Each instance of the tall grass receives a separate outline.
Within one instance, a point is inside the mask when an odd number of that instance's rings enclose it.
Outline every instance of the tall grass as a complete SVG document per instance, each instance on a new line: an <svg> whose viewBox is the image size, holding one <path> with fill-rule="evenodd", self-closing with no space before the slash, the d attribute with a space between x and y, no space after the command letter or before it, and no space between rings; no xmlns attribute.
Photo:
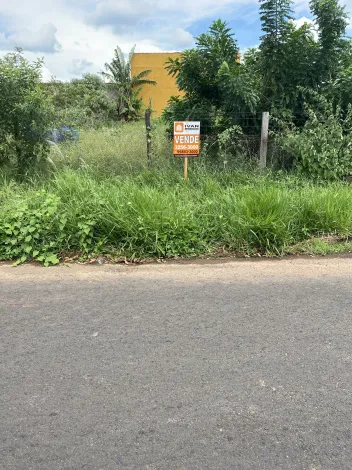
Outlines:
<svg viewBox="0 0 352 470"><path fill-rule="evenodd" d="M89 169L94 171L96 175L106 176L112 174L118 175L122 174L137 173L147 168L146 143L146 130L143 121L127 123L120 122L114 127L109 127L97 130L93 129L80 131L78 144L62 144L58 146L52 146L50 161L55 170L66 168L76 169ZM152 137L153 141L153 153L152 158L154 167L158 168L168 166L172 153L172 147L167 135L163 124L156 122L153 127Z"/></svg>
<svg viewBox="0 0 352 470"><path fill-rule="evenodd" d="M130 257L163 257L186 256L215 252L220 249L249 252L281 253L294 243L324 234L335 234L345 236L352 234L352 192L350 186L342 184L316 185L293 176L263 175L251 174L239 171L222 173L204 171L201 166L193 168L189 181L183 180L177 168L116 176L111 173L102 178L100 174L96 175L92 168L78 171L71 168L62 169L46 182L20 185L5 180L0 187L0 258L10 258L9 251L1 248L6 241L17 246L15 241L9 241L4 228L13 215L17 214L19 226L28 214L40 214L40 226L43 240L37 241L51 247L54 252L79 251L87 254L95 252L110 253ZM49 199L54 207L47 210L52 214L48 219L43 213L42 206ZM42 226L50 223L50 227L45 231Z"/></svg>
<svg viewBox="0 0 352 470"><path fill-rule="evenodd" d="M95 177L104 177L112 175L120 175L137 174L147 169L146 132L144 121L126 123L122 122L117 123L115 127L108 127L97 130L82 130L79 135L79 140L77 144L68 143L68 144L53 145L51 149L50 160L51 169L55 171L69 168L75 170L86 170L94 172ZM152 169L165 170L182 169L183 159L173 159L172 142L164 124L159 120L154 120L152 130ZM201 157L191 159L190 169L224 172L224 160L221 153L217 152L216 141L211 144L204 142L201 147L202 151ZM257 155L241 154L239 150L232 158L227 157L226 170L235 169L252 170L257 160Z"/></svg>

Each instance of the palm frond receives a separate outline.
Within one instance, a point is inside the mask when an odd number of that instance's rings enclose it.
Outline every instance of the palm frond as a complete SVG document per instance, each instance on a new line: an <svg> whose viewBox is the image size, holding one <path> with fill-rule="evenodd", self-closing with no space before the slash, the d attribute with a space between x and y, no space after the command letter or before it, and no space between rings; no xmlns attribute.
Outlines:
<svg viewBox="0 0 352 470"><path fill-rule="evenodd" d="M109 73L103 71L99 73L104 77L104 78L109 80L111 82L115 81L114 80L113 75Z"/></svg>
<svg viewBox="0 0 352 470"><path fill-rule="evenodd" d="M132 79L138 80L142 79L148 75L153 71L151 70L145 70L132 77Z"/></svg>
<svg viewBox="0 0 352 470"><path fill-rule="evenodd" d="M153 86L157 85L157 82L152 80L143 79L139 80L135 80L133 77L132 82L132 86L142 85L140 86L147 85L153 85Z"/></svg>
<svg viewBox="0 0 352 470"><path fill-rule="evenodd" d="M131 64L133 56L134 56L134 52L135 52L136 45L134 45L131 50L129 54L129 60L128 58L129 64Z"/></svg>
<svg viewBox="0 0 352 470"><path fill-rule="evenodd" d="M116 59L118 59L120 63L123 68L126 66L125 56L121 48L117 45L115 49L115 55Z"/></svg>

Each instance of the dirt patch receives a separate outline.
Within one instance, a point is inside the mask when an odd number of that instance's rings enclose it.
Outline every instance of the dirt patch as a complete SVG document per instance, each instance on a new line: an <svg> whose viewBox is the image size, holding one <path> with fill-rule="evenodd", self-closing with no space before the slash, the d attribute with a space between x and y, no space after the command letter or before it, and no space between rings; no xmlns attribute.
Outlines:
<svg viewBox="0 0 352 470"><path fill-rule="evenodd" d="M14 267L10 264L0 265L0 283L5 282L19 283L23 281L40 282L70 282L73 278L88 281L116 282L120 277L143 278L147 277L157 279L169 278L176 282L186 283L191 281L200 282L214 281L215 279L220 282L235 282L245 280L249 282L256 282L273 279L277 281L291 279L331 276L335 277L352 275L351 254L337 256L321 257L288 257L277 259L259 259L255 261L251 259L228 259L182 260L170 262L139 265L98 265L64 264L55 267L45 268L38 265L30 264Z"/></svg>

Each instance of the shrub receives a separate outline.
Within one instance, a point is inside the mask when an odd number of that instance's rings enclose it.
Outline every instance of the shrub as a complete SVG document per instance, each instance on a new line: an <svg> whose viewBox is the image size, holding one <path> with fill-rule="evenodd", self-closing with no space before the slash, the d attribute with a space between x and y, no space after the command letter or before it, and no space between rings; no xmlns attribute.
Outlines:
<svg viewBox="0 0 352 470"><path fill-rule="evenodd" d="M69 82L62 82L54 80L48 83L42 84L42 88L52 101L55 107L54 123L57 128L66 125L71 127L82 128L96 128L112 122L117 119L116 105L108 87L99 76L92 74L84 74L81 79L73 79Z"/></svg>
<svg viewBox="0 0 352 470"><path fill-rule="evenodd" d="M46 265L53 264L57 264L59 261L57 254L62 248L65 238L64 230L66 223L66 218L64 214L59 215L59 205L60 201L58 197L52 194L48 194L43 190L27 195L27 198L19 198L4 211L0 223L0 258L5 259L10 259L17 258L18 262L23 262L29 259L36 259L42 262Z"/></svg>
<svg viewBox="0 0 352 470"><path fill-rule="evenodd" d="M40 86L42 63L41 59L31 64L23 56L20 49L13 53L7 54L0 62L0 164L7 165L12 164L15 168L18 176L23 176L34 168L40 159L44 159L49 151L49 146L46 140L46 135L52 116L52 108L49 101Z"/></svg>
<svg viewBox="0 0 352 470"><path fill-rule="evenodd" d="M351 172L352 168L352 139L351 135L352 125L352 109L350 105L346 117L342 117L339 109L334 113L329 105L329 112L322 114L308 109L309 118L301 131L297 130L291 132L286 135L284 139L284 147L290 154L294 156L297 167L302 171L313 177L332 180L338 179Z"/></svg>

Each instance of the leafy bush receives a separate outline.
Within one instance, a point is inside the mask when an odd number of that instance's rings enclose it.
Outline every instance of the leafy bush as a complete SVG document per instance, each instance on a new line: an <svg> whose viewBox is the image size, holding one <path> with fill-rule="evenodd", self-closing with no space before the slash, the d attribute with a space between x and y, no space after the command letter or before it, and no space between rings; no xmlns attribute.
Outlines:
<svg viewBox="0 0 352 470"><path fill-rule="evenodd" d="M284 148L295 157L297 167L313 177L332 180L340 178L348 174L352 171L352 138L351 134L352 126L352 109L350 105L346 117L341 116L340 108L334 113L329 105L329 112L322 114L308 109L308 119L301 131L298 130L288 133L284 139Z"/></svg>
<svg viewBox="0 0 352 470"><path fill-rule="evenodd" d="M44 263L46 266L50 264L57 264L59 261L57 254L62 248L65 240L65 228L67 220L64 214L58 215L60 201L58 197L52 194L48 194L43 190L27 195L27 197L18 199L5 209L0 220L0 258L5 259L10 259L17 258L18 262L23 262L29 259L36 259Z"/></svg>
<svg viewBox="0 0 352 470"><path fill-rule="evenodd" d="M59 263L58 253L68 249L76 250L85 255L92 253L93 249L98 250L99 240L93 238L95 222L91 215L69 213L62 203L60 198L55 194L43 190L27 194L25 198L17 198L6 205L0 219L0 259L17 259L16 264L22 263L28 260L35 259L47 266Z"/></svg>
<svg viewBox="0 0 352 470"><path fill-rule="evenodd" d="M115 101L107 86L99 76L92 74L86 74L80 79L73 79L69 82L61 82L54 79L48 83L42 84L43 90L53 103L55 108L54 122L56 127L60 127L64 125L77 128L95 128L113 122L117 117L117 113Z"/></svg>
<svg viewBox="0 0 352 470"><path fill-rule="evenodd" d="M242 129L238 126L232 126L224 131L218 135L218 141L220 157L221 157L223 161L224 167L226 169L229 160L234 154L239 146L239 136L243 135Z"/></svg>
<svg viewBox="0 0 352 470"><path fill-rule="evenodd" d="M34 168L38 161L45 158L49 151L49 146L46 140L46 133L51 121L52 109L50 102L40 87L42 63L41 59L31 64L23 56L19 48L16 52L5 55L0 61L0 165L10 165L15 168L18 176L22 177Z"/></svg>

